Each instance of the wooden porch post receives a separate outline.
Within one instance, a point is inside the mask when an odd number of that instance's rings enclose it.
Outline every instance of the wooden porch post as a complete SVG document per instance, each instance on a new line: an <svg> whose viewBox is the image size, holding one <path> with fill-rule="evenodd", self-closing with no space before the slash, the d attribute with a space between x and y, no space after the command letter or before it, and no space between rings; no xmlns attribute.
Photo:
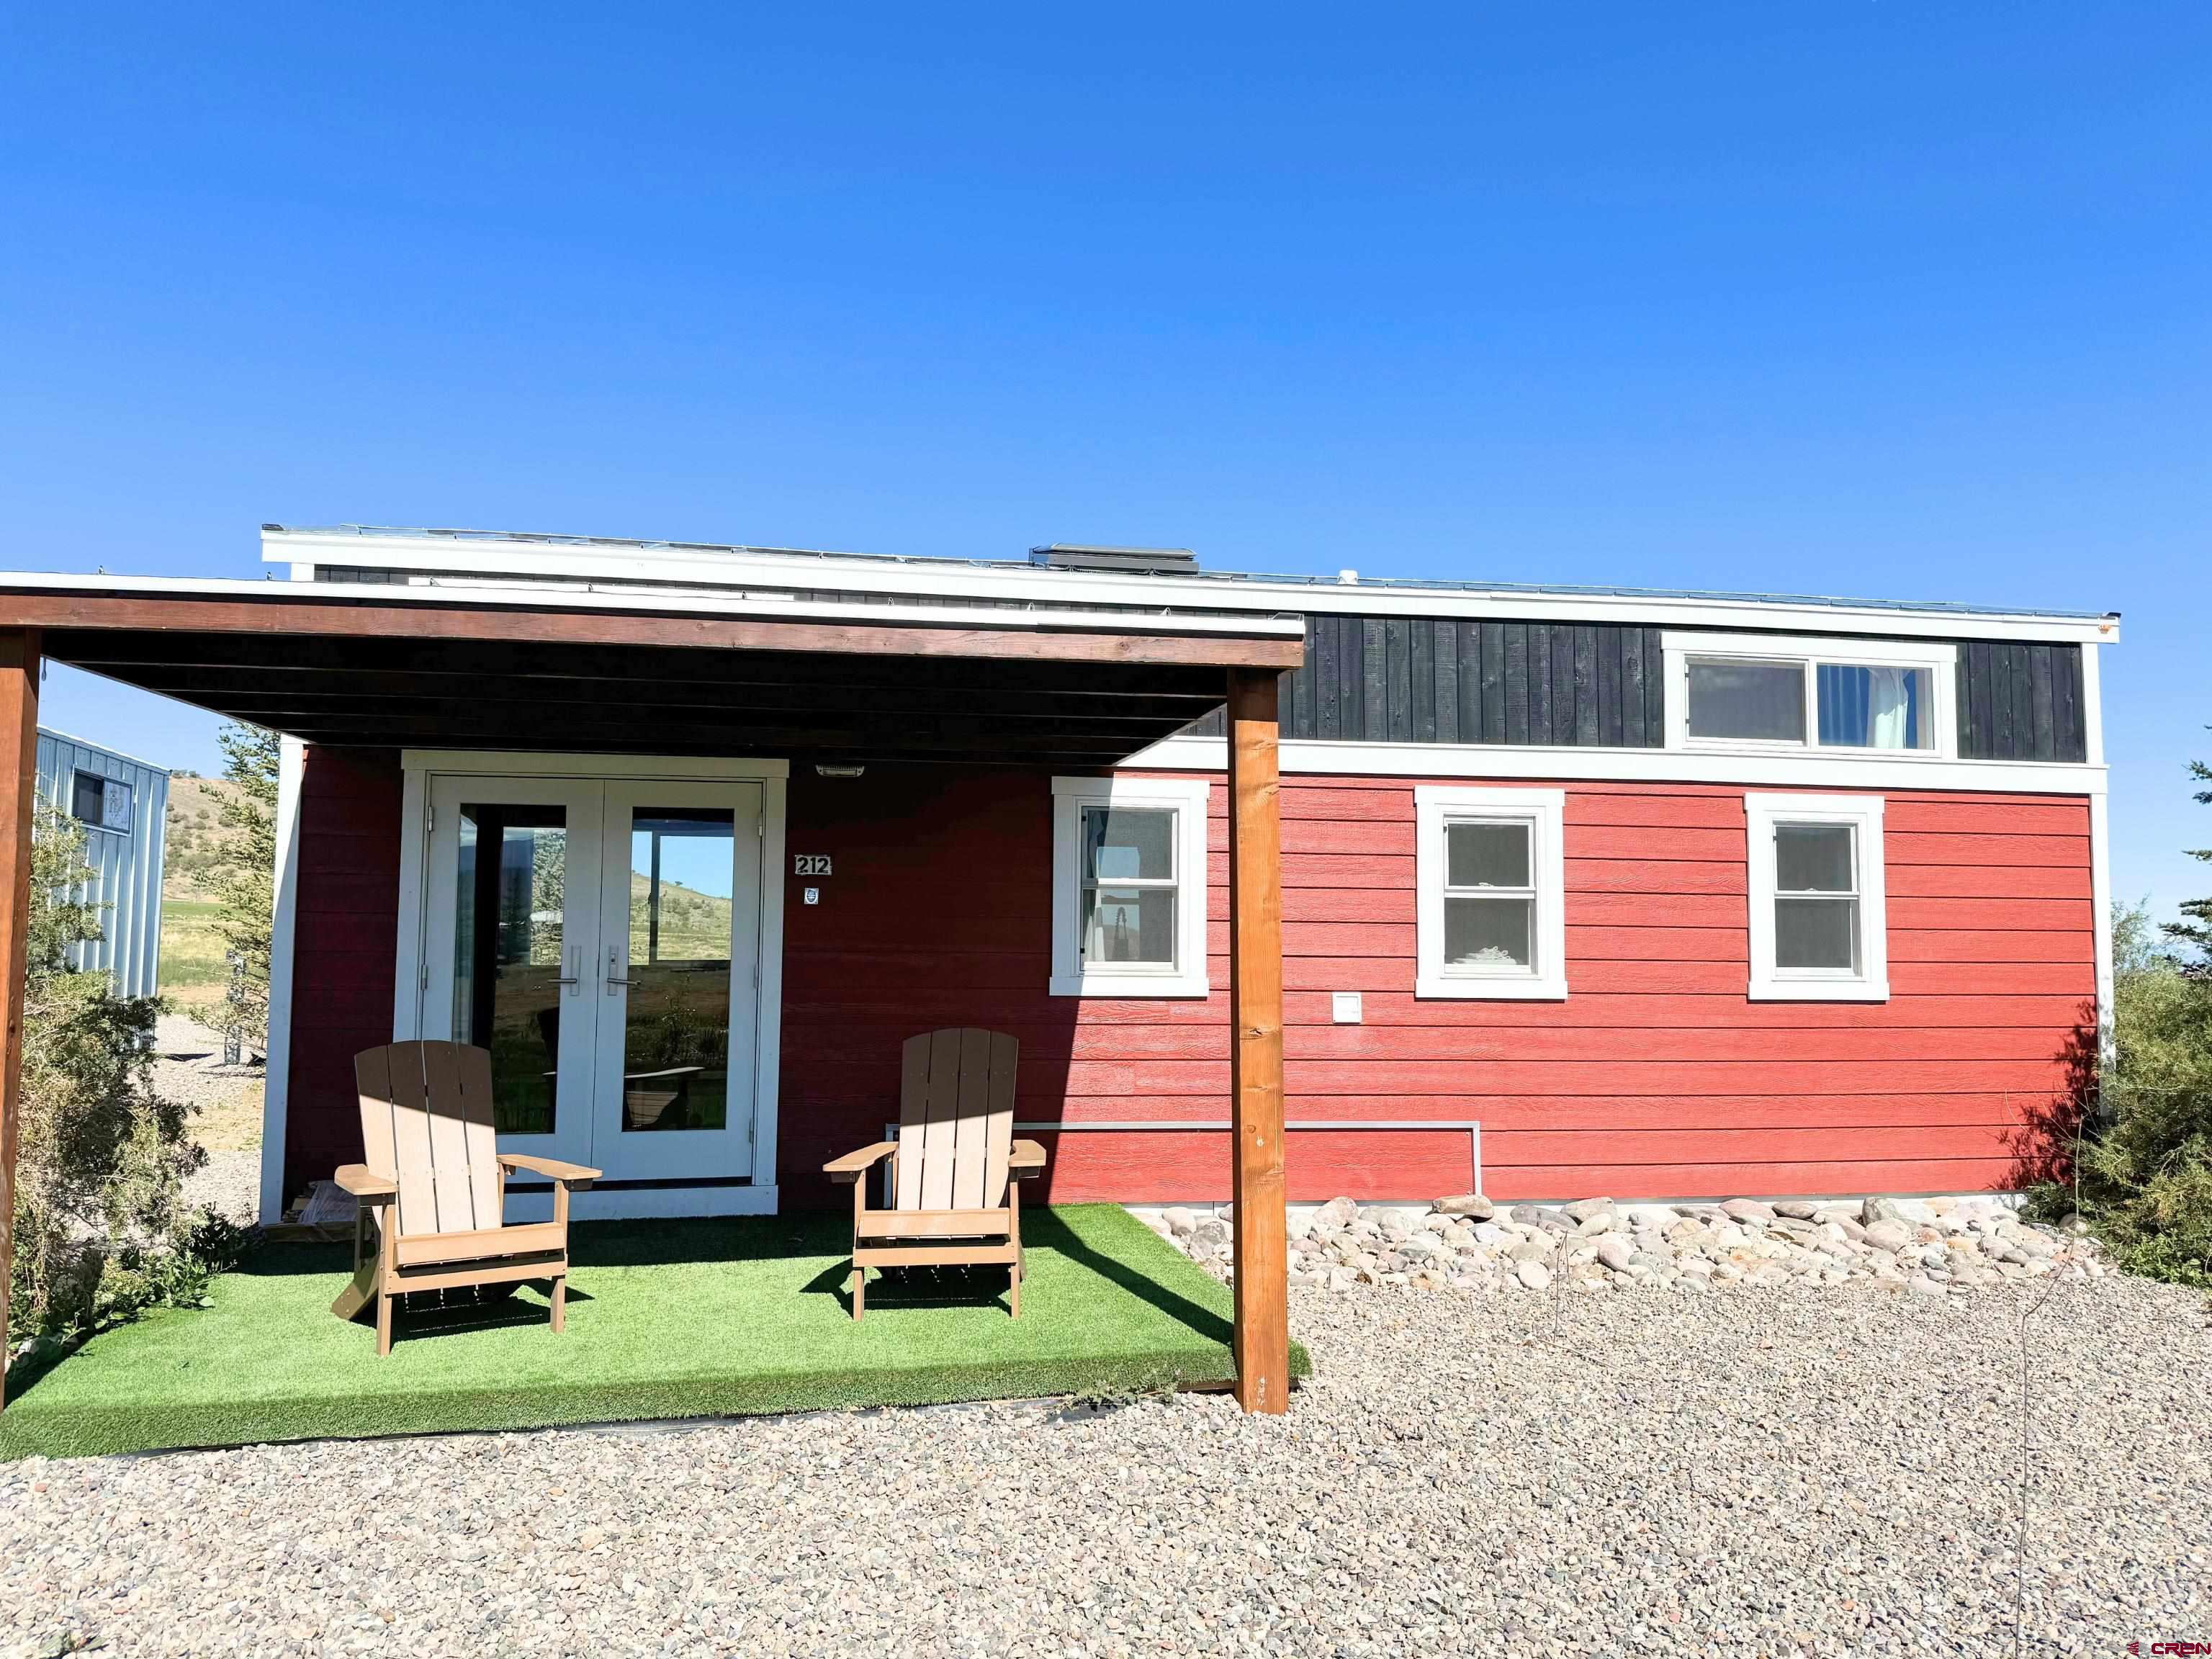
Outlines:
<svg viewBox="0 0 2212 1659"><path fill-rule="evenodd" d="M26 971L40 644L37 629L0 629L0 877L6 884L0 894L0 969L4 969L4 1037L0 1037L0 1408L5 1405L6 1333L13 1261L15 1185L20 1136L19 1104Z"/></svg>
<svg viewBox="0 0 2212 1659"><path fill-rule="evenodd" d="M1279 850L1277 670L1229 670L1227 715L1230 804L1230 919L1231 967L1234 1229L1234 1349L1237 1398L1247 1412L1279 1413L1287 1409L1290 1381L1287 1322L1287 1243L1284 1173L1281 890Z"/></svg>

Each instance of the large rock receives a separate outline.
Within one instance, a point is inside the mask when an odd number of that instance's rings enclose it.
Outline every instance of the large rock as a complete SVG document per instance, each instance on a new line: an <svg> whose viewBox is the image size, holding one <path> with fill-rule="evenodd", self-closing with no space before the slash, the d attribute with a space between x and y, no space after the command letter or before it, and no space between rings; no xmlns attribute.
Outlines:
<svg viewBox="0 0 2212 1659"><path fill-rule="evenodd" d="M1902 1212L1895 1200L1888 1198L1870 1196L1863 1200L1860 1219L1863 1225L1869 1227L1879 1222L1902 1222L1905 1218Z"/></svg>
<svg viewBox="0 0 2212 1659"><path fill-rule="evenodd" d="M1575 1231L1577 1237L1587 1237L1612 1232L1617 1225L1618 1212L1607 1206L1590 1212L1588 1215L1578 1218Z"/></svg>
<svg viewBox="0 0 2212 1659"><path fill-rule="evenodd" d="M1210 1218L1198 1223L1191 1231L1186 1241L1186 1247L1194 1257L1209 1257L1218 1254L1229 1245L1229 1230L1218 1219Z"/></svg>
<svg viewBox="0 0 2212 1659"><path fill-rule="evenodd" d="M1522 1286L1531 1291L1543 1291L1552 1284L1552 1272L1540 1261L1528 1260L1518 1262L1516 1270L1516 1276Z"/></svg>
<svg viewBox="0 0 2212 1659"><path fill-rule="evenodd" d="M1613 1208L1610 1198L1596 1197L1577 1201L1565 1206L1565 1213L1578 1224L1601 1212L1609 1212Z"/></svg>
<svg viewBox="0 0 2212 1659"><path fill-rule="evenodd" d="M1784 1200L1777 1202L1771 1206L1778 1217L1809 1221L1814 1219L1818 1212L1818 1206L1809 1200Z"/></svg>
<svg viewBox="0 0 2212 1659"><path fill-rule="evenodd" d="M1438 1199L1434 1206L1436 1212L1443 1215L1469 1218L1477 1221L1488 1221L1495 1215L1495 1206L1489 1199L1480 1194L1468 1194Z"/></svg>
<svg viewBox="0 0 2212 1659"><path fill-rule="evenodd" d="M1634 1259L1635 1253L1628 1240L1618 1234L1609 1233L1598 1237L1595 1248L1596 1259L1615 1272L1626 1272Z"/></svg>
<svg viewBox="0 0 2212 1659"><path fill-rule="evenodd" d="M1900 1253L1917 1244L1917 1234L1900 1219L1893 1218L1875 1220L1866 1226L1864 1242L1878 1249L1894 1254Z"/></svg>
<svg viewBox="0 0 2212 1659"><path fill-rule="evenodd" d="M1196 1223L1196 1218L1189 1208L1182 1206L1170 1206L1163 1212L1162 1218L1174 1236L1179 1238L1188 1237Z"/></svg>
<svg viewBox="0 0 2212 1659"><path fill-rule="evenodd" d="M1770 1206L1757 1200L1739 1198L1727 1200L1720 1206L1723 1212L1737 1221L1750 1223L1763 1226L1775 1220L1777 1212Z"/></svg>
<svg viewBox="0 0 2212 1659"><path fill-rule="evenodd" d="M1332 1231L1347 1226L1357 1218L1358 1212L1357 1204L1346 1196L1339 1196L1321 1206L1313 1214L1313 1226L1318 1231Z"/></svg>

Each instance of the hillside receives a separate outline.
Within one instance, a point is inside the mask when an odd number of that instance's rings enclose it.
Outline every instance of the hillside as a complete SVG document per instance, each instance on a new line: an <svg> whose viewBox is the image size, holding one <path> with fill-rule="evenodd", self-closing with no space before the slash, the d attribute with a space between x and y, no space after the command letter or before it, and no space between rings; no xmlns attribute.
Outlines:
<svg viewBox="0 0 2212 1659"><path fill-rule="evenodd" d="M220 803L237 794L237 786L224 780L195 775L173 775L170 785L164 865L164 901L190 901L213 897L210 881L216 859L228 836L219 819Z"/></svg>

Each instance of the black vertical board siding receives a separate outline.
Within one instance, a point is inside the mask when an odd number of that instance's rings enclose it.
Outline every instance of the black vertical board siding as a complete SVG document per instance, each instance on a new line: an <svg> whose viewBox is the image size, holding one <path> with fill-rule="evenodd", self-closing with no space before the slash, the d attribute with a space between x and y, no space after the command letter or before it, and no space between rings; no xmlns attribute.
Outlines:
<svg viewBox="0 0 2212 1659"><path fill-rule="evenodd" d="M1528 744L1528 623L1509 623L1504 625L1504 680L1505 708L1505 742L1515 744Z"/></svg>
<svg viewBox="0 0 2212 1659"><path fill-rule="evenodd" d="M1340 735L1338 704L1339 644L1343 619L1332 617L1317 617L1313 619L1311 647L1307 665L1301 672L1313 683L1315 701L1315 735L1319 738L1333 740Z"/></svg>
<svg viewBox="0 0 2212 1659"><path fill-rule="evenodd" d="M1411 734L1413 742L1437 742L1437 720L1434 656L1436 629L1434 623L1424 619L1410 623L1410 705Z"/></svg>
<svg viewBox="0 0 2212 1659"><path fill-rule="evenodd" d="M2053 696L2054 757L2063 761L2086 759L2086 731L2081 720L2080 673L2084 647L2061 645L2053 648Z"/></svg>
<svg viewBox="0 0 2212 1659"><path fill-rule="evenodd" d="M1646 666L1645 746L1663 747L1666 741L1665 700L1668 690L1661 631L1654 627L1643 629Z"/></svg>
<svg viewBox="0 0 2212 1659"><path fill-rule="evenodd" d="M1486 622L1480 624L1483 712L1483 742L1492 744L1506 743L1506 696L1504 681L1504 624Z"/></svg>
<svg viewBox="0 0 2212 1659"><path fill-rule="evenodd" d="M1608 627L1598 632L1599 742L1607 746L1620 746L1624 726L1621 708L1623 675L1622 657L1622 629Z"/></svg>
<svg viewBox="0 0 2212 1659"><path fill-rule="evenodd" d="M1369 741L1388 740L1389 672L1389 655L1387 623L1380 618L1362 619L1361 629L1362 676L1360 736Z"/></svg>
<svg viewBox="0 0 2212 1659"><path fill-rule="evenodd" d="M1574 630L1574 680L1576 697L1575 743L1591 746L1597 743L1600 726L1597 692L1596 658L1597 654L1596 629L1591 625L1578 625Z"/></svg>
<svg viewBox="0 0 2212 1659"><path fill-rule="evenodd" d="M1629 628L1621 632L1622 664L1620 703L1622 725L1620 741L1627 747L1644 746L1644 702L1643 641L1644 629Z"/></svg>
<svg viewBox="0 0 2212 1659"><path fill-rule="evenodd" d="M1959 641L1957 744L1962 758L2083 762L2087 750L2081 647L2067 644Z"/></svg>
<svg viewBox="0 0 2212 1659"><path fill-rule="evenodd" d="M2027 647L2030 658L2031 692L2033 708L2035 747L2033 758L2048 761L2056 757L2055 699L2052 659L2057 648L2045 644Z"/></svg>
<svg viewBox="0 0 2212 1659"><path fill-rule="evenodd" d="M1573 668L1574 628L1561 623L1550 627L1550 711L1553 744L1569 746L1576 742L1577 702Z"/></svg>
<svg viewBox="0 0 2212 1659"><path fill-rule="evenodd" d="M1413 740L1411 639L1412 623L1403 618L1385 622L1386 658L1385 690L1388 739L1397 743Z"/></svg>
<svg viewBox="0 0 2212 1659"><path fill-rule="evenodd" d="M1460 742L1468 744L1485 742L1485 718L1480 624L1469 621L1445 625L1453 627L1458 637L1459 656Z"/></svg>
<svg viewBox="0 0 2212 1659"><path fill-rule="evenodd" d="M1549 624L1533 623L1528 625L1528 742L1546 745L1556 744L1552 714L1551 677L1551 653L1554 630Z"/></svg>
<svg viewBox="0 0 2212 1659"><path fill-rule="evenodd" d="M1362 713L1364 696L1364 623L1356 619L1346 618L1340 629L1339 686L1340 738L1355 742L1366 737Z"/></svg>
<svg viewBox="0 0 2212 1659"><path fill-rule="evenodd" d="M1449 744L1459 743L1458 645L1460 635L1456 623L1440 620L1432 625L1434 688L1435 741Z"/></svg>

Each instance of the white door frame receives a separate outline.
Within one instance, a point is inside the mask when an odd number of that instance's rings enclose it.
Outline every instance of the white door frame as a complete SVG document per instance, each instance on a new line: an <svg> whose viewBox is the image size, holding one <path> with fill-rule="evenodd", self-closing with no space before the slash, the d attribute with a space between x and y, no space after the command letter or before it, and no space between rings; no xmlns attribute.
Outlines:
<svg viewBox="0 0 2212 1659"><path fill-rule="evenodd" d="M426 914L428 815L431 778L441 775L611 780L759 781L763 787L760 986L756 1003L754 1182L742 1186L591 1191L576 1194L573 1212L583 1218L723 1214L774 1214L778 1210L777 1163L787 815L788 761L775 759L408 749L402 750L403 805L392 1030L394 1042L419 1036Z"/></svg>

